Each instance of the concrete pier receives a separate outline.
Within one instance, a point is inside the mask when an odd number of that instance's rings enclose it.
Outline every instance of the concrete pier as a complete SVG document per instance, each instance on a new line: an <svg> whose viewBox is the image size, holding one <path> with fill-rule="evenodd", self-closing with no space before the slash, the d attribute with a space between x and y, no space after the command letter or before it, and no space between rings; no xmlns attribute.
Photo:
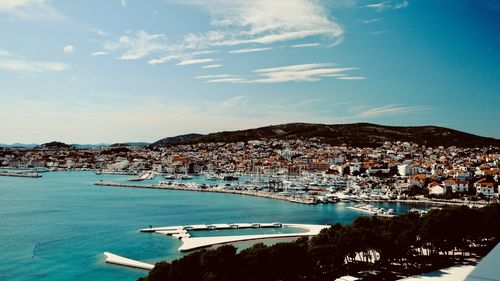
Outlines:
<svg viewBox="0 0 500 281"><path fill-rule="evenodd" d="M108 252L104 252L105 259L106 263L109 263L124 266L142 269L148 270L152 270L154 267L154 265L130 259L120 256Z"/></svg>
<svg viewBox="0 0 500 281"><path fill-rule="evenodd" d="M140 229L141 232L153 232L165 235L171 235L177 238L181 239L182 245L177 249L180 251L190 251L196 249L222 244L244 241L264 239L281 238L312 236L319 234L321 230L331 226L325 225L297 224L265 223L237 223L235 224L215 224L201 225L171 226ZM296 233L270 234L244 235L206 237L191 237L187 231L194 231L216 229L229 229L260 228L262 227L283 227L304 229L304 232Z"/></svg>
<svg viewBox="0 0 500 281"><path fill-rule="evenodd" d="M243 190L221 189L211 188L201 188L199 184L192 183L188 185L180 183L173 183L169 185L155 184L136 184L109 182L98 182L94 185L101 186L126 187L135 188L163 189L188 191L207 192L225 193L232 194L253 196L285 201L303 204L315 204L317 203L314 199L310 198L295 197L283 195L278 194L270 192L255 191Z"/></svg>
<svg viewBox="0 0 500 281"><path fill-rule="evenodd" d="M31 178L38 178L42 177L42 175L37 173L20 173L4 172L0 172L0 176L20 177Z"/></svg>

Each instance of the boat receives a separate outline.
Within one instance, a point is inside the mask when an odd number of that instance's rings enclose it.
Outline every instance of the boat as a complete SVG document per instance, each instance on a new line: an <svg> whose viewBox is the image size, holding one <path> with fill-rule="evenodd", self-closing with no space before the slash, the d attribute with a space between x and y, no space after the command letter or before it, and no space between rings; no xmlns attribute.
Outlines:
<svg viewBox="0 0 500 281"><path fill-rule="evenodd" d="M184 175L179 176L179 179L184 180L189 180L193 179L193 176L191 176L186 174Z"/></svg>
<svg viewBox="0 0 500 281"><path fill-rule="evenodd" d="M163 177L166 179L170 179L171 180L176 179L176 175L172 174L168 174Z"/></svg>

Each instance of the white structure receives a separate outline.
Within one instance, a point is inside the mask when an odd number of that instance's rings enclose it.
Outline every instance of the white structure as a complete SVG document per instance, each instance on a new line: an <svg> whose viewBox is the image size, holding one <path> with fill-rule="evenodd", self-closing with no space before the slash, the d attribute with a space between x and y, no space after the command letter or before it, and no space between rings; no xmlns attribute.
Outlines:
<svg viewBox="0 0 500 281"><path fill-rule="evenodd" d="M442 195L446 193L446 187L443 186L435 182L431 183L430 183L427 188L428 188L430 196L431 195Z"/></svg>

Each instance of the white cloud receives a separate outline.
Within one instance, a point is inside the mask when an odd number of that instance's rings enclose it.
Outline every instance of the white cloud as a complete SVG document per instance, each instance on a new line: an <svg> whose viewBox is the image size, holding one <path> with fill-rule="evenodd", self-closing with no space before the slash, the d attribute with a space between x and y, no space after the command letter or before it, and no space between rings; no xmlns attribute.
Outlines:
<svg viewBox="0 0 500 281"><path fill-rule="evenodd" d="M365 8L369 8L374 9L374 10L379 12L389 8L391 7L392 1L384 1L384 2L369 4L364 6Z"/></svg>
<svg viewBox="0 0 500 281"><path fill-rule="evenodd" d="M369 8L373 9L378 12L388 9L400 9L405 8L409 6L409 2L406 0L404 0L400 2L386 1L378 3L369 4L364 6L365 8Z"/></svg>
<svg viewBox="0 0 500 281"><path fill-rule="evenodd" d="M399 106L391 104L385 106L373 108L364 111L358 114L357 117L365 118L368 117L378 117L386 115L395 114L403 114L415 112L417 111L428 110L429 108L418 106Z"/></svg>
<svg viewBox="0 0 500 281"><path fill-rule="evenodd" d="M66 54L72 54L74 52L75 48L73 45L66 45L63 49L63 53Z"/></svg>
<svg viewBox="0 0 500 281"><path fill-rule="evenodd" d="M403 2L397 3L393 6L393 9L400 9L405 8L409 6L409 2L406 0L401 1Z"/></svg>
<svg viewBox="0 0 500 281"><path fill-rule="evenodd" d="M202 66L202 68L207 69L213 68L217 68L222 67L222 64L210 64L212 65L208 65Z"/></svg>
<svg viewBox="0 0 500 281"><path fill-rule="evenodd" d="M337 67L332 67L334 64L326 63L316 63L314 64L307 64L293 65L277 67L257 69L250 75L242 76L228 74L218 75L207 75L197 76L198 79L211 79L206 81L208 83L279 83L295 81L295 82L304 81L316 81L322 78L333 77L351 77L351 80L362 79L364 77L358 77L348 76L347 72L357 69L353 67L347 67L343 68Z"/></svg>
<svg viewBox="0 0 500 281"><path fill-rule="evenodd" d="M63 71L71 67L67 64L59 62L45 62L35 61L19 60L11 59L9 60L0 60L0 69L18 72L56 72Z"/></svg>
<svg viewBox="0 0 500 281"><path fill-rule="evenodd" d="M109 53L110 52L101 51L97 51L99 52L95 52L90 55L93 56L99 56L108 55Z"/></svg>
<svg viewBox="0 0 500 281"><path fill-rule="evenodd" d="M186 59L181 61L176 65L187 65L203 63L210 62L214 61L214 59L208 58L200 58L196 59L192 58L194 59Z"/></svg>
<svg viewBox="0 0 500 281"><path fill-rule="evenodd" d="M126 0L121 0L121 6L123 7L127 7L128 3L128 1Z"/></svg>
<svg viewBox="0 0 500 281"><path fill-rule="evenodd" d="M118 51L123 53L117 58L126 60L141 59L151 56L156 56L149 60L150 65L173 60L168 58L174 55L179 56L183 55L191 57L197 56L191 53L209 48L250 44L269 44L305 38L315 36L320 36L335 43L339 42L344 31L340 25L330 18L328 9L323 2L315 0L297 0L279 1L257 0L214 0L210 1L196 0L187 0L182 3L205 9L211 14L211 28L208 32L195 34L195 33L186 34L181 38L168 38L161 34L150 34L145 31L139 31L134 34L128 34L113 42L106 42L105 51ZM270 50L271 46L260 48L244 48L232 51L232 53L244 53Z"/></svg>
<svg viewBox="0 0 500 281"><path fill-rule="evenodd" d="M0 3L0 14L4 14L11 18L24 21L32 21L49 20L60 21L65 19L65 17L52 7L48 1L44 0L2 0Z"/></svg>
<svg viewBox="0 0 500 281"><path fill-rule="evenodd" d="M363 80L367 79L365 77L355 76L341 76L336 79L343 80Z"/></svg>
<svg viewBox="0 0 500 281"><path fill-rule="evenodd" d="M1 49L0 50L0 56L11 56L12 54L8 51Z"/></svg>
<svg viewBox="0 0 500 281"><path fill-rule="evenodd" d="M114 42L106 42L104 46L106 51L125 51L117 58L124 60L135 60L144 58L156 52L168 50L168 45L165 44L165 36L161 34L150 34L145 31L141 30L132 35L128 35L120 37L118 41Z"/></svg>
<svg viewBox="0 0 500 281"><path fill-rule="evenodd" d="M362 23L367 24L378 22L379 22L383 19L379 18L373 18L375 19L371 19L363 20Z"/></svg>
<svg viewBox="0 0 500 281"><path fill-rule="evenodd" d="M271 50L274 48L270 47L265 47L261 48L248 48L233 50L232 50L228 52L234 54L245 53L261 52L264 51Z"/></svg>
<svg viewBox="0 0 500 281"><path fill-rule="evenodd" d="M204 79L221 78L228 78L235 77L235 75L229 74L215 74L211 75L205 75L195 76L195 79Z"/></svg>
<svg viewBox="0 0 500 281"><path fill-rule="evenodd" d="M312 47L316 47L320 46L320 43L305 43L303 44L295 44L290 47L295 48L301 48Z"/></svg>

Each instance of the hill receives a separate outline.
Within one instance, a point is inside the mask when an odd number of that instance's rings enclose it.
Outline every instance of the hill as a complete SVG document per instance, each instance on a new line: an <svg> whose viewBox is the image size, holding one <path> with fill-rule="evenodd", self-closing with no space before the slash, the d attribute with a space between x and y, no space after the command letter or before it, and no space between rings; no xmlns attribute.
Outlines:
<svg viewBox="0 0 500 281"><path fill-rule="evenodd" d="M439 146L475 147L484 146L496 146L500 147L500 140L492 138L483 137L447 128L435 126L388 126L366 123L342 124L331 125L321 124L299 123L292 123L288 124L275 125L251 129L235 131L226 131L204 135L192 134L168 138L163 139L150 145L150 147L190 143L211 142L242 142L251 140L272 139L282 139L284 140L317 138L327 143L334 145L346 144L355 147L372 147L381 145L387 141L396 142L394 141L411 142L432 147Z"/></svg>
<svg viewBox="0 0 500 281"><path fill-rule="evenodd" d="M179 135L180 136L170 137L164 138L153 143L149 145L149 147L166 146L180 144L186 143L190 143L196 139L203 137L204 135L200 134L192 133L191 134Z"/></svg>
<svg viewBox="0 0 500 281"><path fill-rule="evenodd" d="M39 150L65 150L74 149L74 147L72 146L61 142L53 141L54 142L45 143L41 145L35 147L34 149Z"/></svg>

